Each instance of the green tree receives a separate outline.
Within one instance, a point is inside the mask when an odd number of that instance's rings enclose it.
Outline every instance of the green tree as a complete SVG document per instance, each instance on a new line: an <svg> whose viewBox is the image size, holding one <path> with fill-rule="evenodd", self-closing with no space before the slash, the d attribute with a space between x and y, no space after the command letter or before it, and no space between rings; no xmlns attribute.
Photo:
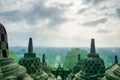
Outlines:
<svg viewBox="0 0 120 80"><path fill-rule="evenodd" d="M82 59L86 57L87 55L87 51L79 49L80 48L73 48L75 49L70 49L72 50L68 51L66 56L65 57L64 66L65 68L69 68L69 69L73 68L73 67L77 61L77 55L80 54L81 58Z"/></svg>
<svg viewBox="0 0 120 80"><path fill-rule="evenodd" d="M16 55L15 54L13 51L9 51L9 55L16 61L14 62L18 62L20 58L21 57L19 57Z"/></svg>

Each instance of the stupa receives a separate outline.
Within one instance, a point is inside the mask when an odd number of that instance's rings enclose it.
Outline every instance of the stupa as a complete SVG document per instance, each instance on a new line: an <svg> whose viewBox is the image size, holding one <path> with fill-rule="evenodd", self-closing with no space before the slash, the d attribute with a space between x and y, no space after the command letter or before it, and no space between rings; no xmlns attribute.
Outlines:
<svg viewBox="0 0 120 80"><path fill-rule="evenodd" d="M50 67L47 65L45 57L45 54L41 55L43 56L42 59L42 71L43 69L46 73L50 73Z"/></svg>
<svg viewBox="0 0 120 80"><path fill-rule="evenodd" d="M74 66L72 72L74 74L78 73L81 69L82 67L83 61L84 60L80 59L80 54L78 54L78 57L77 62Z"/></svg>
<svg viewBox="0 0 120 80"><path fill-rule="evenodd" d="M48 74L43 71L42 68L42 64L39 57L36 57L36 53L33 52L33 47L32 38L30 38L29 41L28 49L28 53L25 53L23 59L22 57L19 61L19 64L23 66L27 69L27 73L35 80L47 80L48 78Z"/></svg>
<svg viewBox="0 0 120 80"><path fill-rule="evenodd" d="M115 62L110 68L106 70L105 77L101 80L120 80L120 61L119 63L116 55L115 57Z"/></svg>
<svg viewBox="0 0 120 80"><path fill-rule="evenodd" d="M83 61L80 57L80 54L78 54L77 59L77 63L74 65L71 73L67 79L68 80L72 80L75 76L75 74L79 72L82 68Z"/></svg>
<svg viewBox="0 0 120 80"><path fill-rule="evenodd" d="M95 48L95 43L93 38L91 41L91 44L90 53L88 54L86 59L84 59L83 63L82 70L78 71L80 72L76 74L74 80L98 80L102 79L102 78L104 75L105 71L105 67L103 59L99 57L99 54L97 54Z"/></svg>
<svg viewBox="0 0 120 80"><path fill-rule="evenodd" d="M60 62L58 68L55 68L51 70L51 73L56 76L54 77L57 78L57 79L61 77L61 80L66 80L68 76L71 72L72 71L68 69L64 69L60 64Z"/></svg>
<svg viewBox="0 0 120 80"><path fill-rule="evenodd" d="M45 54L43 54L42 57L42 70L46 72L48 74L49 78L54 79L56 78L54 76L51 72L51 68L47 65L45 57Z"/></svg>
<svg viewBox="0 0 120 80"><path fill-rule="evenodd" d="M0 23L0 80L34 80L26 73L26 69L22 66L18 65L20 64L15 63L15 61L10 57L9 53L9 49L7 37L7 33L3 25Z"/></svg>

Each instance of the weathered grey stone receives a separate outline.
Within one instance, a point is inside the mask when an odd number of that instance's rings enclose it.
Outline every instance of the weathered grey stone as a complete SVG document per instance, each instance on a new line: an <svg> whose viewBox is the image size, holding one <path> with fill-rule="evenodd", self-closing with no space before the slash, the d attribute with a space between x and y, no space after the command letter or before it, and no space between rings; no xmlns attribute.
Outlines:
<svg viewBox="0 0 120 80"><path fill-rule="evenodd" d="M7 34L5 29L3 25L1 23L0 26L0 80L34 80L28 75L27 75L25 67L21 66L17 63L15 63L13 59L9 56L9 51L8 47Z"/></svg>
<svg viewBox="0 0 120 80"><path fill-rule="evenodd" d="M120 61L119 63L114 65L110 68L107 70L106 71L104 78L101 80L120 80Z"/></svg>
<svg viewBox="0 0 120 80"><path fill-rule="evenodd" d="M82 68L83 61L80 57L80 54L78 54L77 62L73 67L72 71L69 75L67 79L68 80L72 80L75 76L75 74L79 72Z"/></svg>
<svg viewBox="0 0 120 80"><path fill-rule="evenodd" d="M51 72L54 76L55 74L56 79L58 76L61 76L62 80L66 80L68 76L71 72L72 71L68 69L64 69L62 66L61 68L60 62L58 68L55 68L51 70Z"/></svg>
<svg viewBox="0 0 120 80"><path fill-rule="evenodd" d="M80 72L76 74L74 80L101 80L104 75L105 71L105 67L103 59L98 56L100 55L96 53L94 39L93 40L92 38L91 43L90 53L88 54L86 59L84 59L82 67L83 68L79 71Z"/></svg>
<svg viewBox="0 0 120 80"><path fill-rule="evenodd" d="M48 80L49 79L54 80L54 77L53 79L50 75L49 77L49 74L45 73L42 69L42 64L40 60L40 58L36 57L36 55L37 54L33 53L33 47L32 38L30 38L29 41L28 49L28 53L25 53L23 59L22 57L19 61L19 64L23 66L27 69L27 73L35 80ZM47 67L44 68L48 69L48 65Z"/></svg>

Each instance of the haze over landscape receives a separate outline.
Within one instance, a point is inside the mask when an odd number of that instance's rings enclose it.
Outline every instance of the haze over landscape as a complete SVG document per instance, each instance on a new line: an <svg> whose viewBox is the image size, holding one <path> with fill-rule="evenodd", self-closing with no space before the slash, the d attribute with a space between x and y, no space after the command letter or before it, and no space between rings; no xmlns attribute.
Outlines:
<svg viewBox="0 0 120 80"><path fill-rule="evenodd" d="M120 45L120 39L119 35L120 29L120 0L59 0L9 0L1 0L0 5L0 22L5 25L5 27L8 33L9 43L10 46L27 46L28 41L29 37L32 37L34 41L34 46L51 47L89 47L90 39L95 37L96 41L96 46L99 47L119 47Z"/></svg>

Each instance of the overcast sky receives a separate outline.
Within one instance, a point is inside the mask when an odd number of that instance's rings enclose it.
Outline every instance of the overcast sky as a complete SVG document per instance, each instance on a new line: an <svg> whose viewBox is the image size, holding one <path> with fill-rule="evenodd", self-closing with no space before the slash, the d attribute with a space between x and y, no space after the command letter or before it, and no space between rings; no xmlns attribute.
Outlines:
<svg viewBox="0 0 120 80"><path fill-rule="evenodd" d="M32 37L34 42L34 46L41 46L46 47L44 46L51 47L89 47L91 38L95 38L97 47L119 47L120 45L120 0L0 0L0 21L5 27L7 31L8 35L9 45L12 46L27 46L29 37Z"/></svg>

